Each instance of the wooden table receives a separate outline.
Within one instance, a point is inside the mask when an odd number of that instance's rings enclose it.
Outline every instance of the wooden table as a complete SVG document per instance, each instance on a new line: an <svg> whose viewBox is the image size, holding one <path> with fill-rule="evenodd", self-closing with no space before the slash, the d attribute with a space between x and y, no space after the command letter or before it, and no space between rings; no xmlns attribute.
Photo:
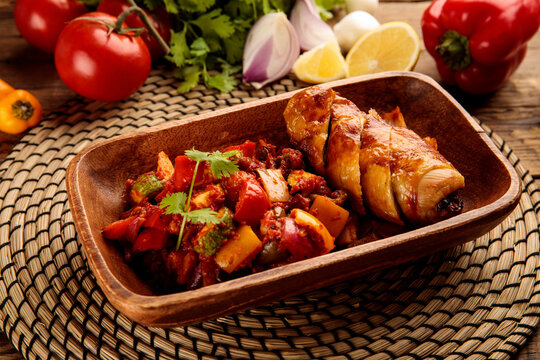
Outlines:
<svg viewBox="0 0 540 360"><path fill-rule="evenodd" d="M528 169L535 179L536 186L540 186L540 72L537 67L540 59L540 33L537 33L530 43L528 54L521 66L502 89L491 95L479 96L470 96L453 89L448 89L472 115L478 118L505 139L520 159L523 166ZM41 102L45 113L52 111L75 94L64 86L55 71L53 58L31 47L19 35L12 18L14 0L0 0L0 28L3 32L0 36L0 77L15 87L29 90L35 94ZM381 23L394 20L401 20L410 23L420 36L420 17L430 2L404 2L381 3L375 16ZM538 331L516 358L520 360L540 359L540 331ZM423 49L415 70L440 80L433 60ZM5 158L15 144L21 139L22 135L9 135L0 133L0 161ZM21 359L4 334L0 332L0 359Z"/></svg>

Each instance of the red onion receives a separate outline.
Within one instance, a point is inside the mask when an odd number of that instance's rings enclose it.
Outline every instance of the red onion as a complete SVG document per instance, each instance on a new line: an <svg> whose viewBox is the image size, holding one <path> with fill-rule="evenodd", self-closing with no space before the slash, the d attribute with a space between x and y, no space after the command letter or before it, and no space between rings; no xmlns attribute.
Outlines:
<svg viewBox="0 0 540 360"><path fill-rule="evenodd" d="M309 50L320 44L336 40L334 33L331 27L321 19L319 12L314 0L297 0L290 14L290 20L296 31L299 39L301 50Z"/></svg>
<svg viewBox="0 0 540 360"><path fill-rule="evenodd" d="M269 83L279 79L283 77L289 73L300 52L300 48L297 36L293 27L284 13L270 13L263 16L256 22L248 34L244 49L243 58L243 80L258 89Z"/></svg>

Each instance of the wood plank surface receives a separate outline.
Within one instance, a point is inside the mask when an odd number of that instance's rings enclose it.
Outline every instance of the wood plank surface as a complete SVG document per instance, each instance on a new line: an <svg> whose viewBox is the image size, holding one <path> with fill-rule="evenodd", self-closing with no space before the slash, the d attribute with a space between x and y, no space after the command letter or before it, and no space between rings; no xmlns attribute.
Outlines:
<svg viewBox="0 0 540 360"><path fill-rule="evenodd" d="M528 53L523 63L503 88L493 94L481 96L473 96L465 94L454 88L447 88L472 115L477 117L505 139L520 159L523 166L528 169L536 180L536 184L540 187L540 71L537 66L540 59L540 34L537 33L530 43ZM55 71L53 57L33 48L20 37L12 19L14 0L0 0L0 77L17 88L27 89L35 94L41 102L45 113L52 111L72 97L74 93L63 85ZM381 23L394 20L407 21L421 36L420 25L421 15L430 2L424 1L399 1L381 3L375 16ZM521 360L540 359L540 336L538 330L527 345L515 358ZM433 60L423 49L415 70L440 80ZM6 157L23 135L9 135L0 133L0 161ZM0 332L0 359L22 359L4 334Z"/></svg>

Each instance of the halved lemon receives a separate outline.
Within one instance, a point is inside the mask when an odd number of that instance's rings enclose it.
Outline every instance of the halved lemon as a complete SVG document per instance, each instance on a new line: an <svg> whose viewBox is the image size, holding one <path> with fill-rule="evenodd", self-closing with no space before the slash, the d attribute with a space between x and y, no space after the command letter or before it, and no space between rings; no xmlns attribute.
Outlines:
<svg viewBox="0 0 540 360"><path fill-rule="evenodd" d="M386 71L405 71L412 70L416 64L420 51L420 39L414 29L407 23L399 21L395 21L386 23L368 32L358 39L348 53L345 60L347 65L346 72L347 77L362 75Z"/></svg>
<svg viewBox="0 0 540 360"><path fill-rule="evenodd" d="M346 64L337 41L329 41L311 49L300 55L294 64L292 69L294 74L301 80L307 82L317 84L339 79L343 78L346 73Z"/></svg>

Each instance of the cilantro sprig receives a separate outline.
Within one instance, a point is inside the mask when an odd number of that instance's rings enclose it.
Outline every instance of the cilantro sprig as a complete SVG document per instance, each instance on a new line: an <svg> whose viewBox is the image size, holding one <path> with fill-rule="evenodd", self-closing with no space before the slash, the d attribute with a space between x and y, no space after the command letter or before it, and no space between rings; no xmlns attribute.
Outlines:
<svg viewBox="0 0 540 360"><path fill-rule="evenodd" d="M218 224L223 220L218 217L218 213L208 208L204 208L195 210L189 210L195 182L200 163L205 161L209 163L211 171L213 176L219 179L224 177L228 177L239 169L235 161L230 159L239 152L235 150L223 153L219 151L209 152L204 152L193 149L185 151L185 155L196 162L193 175L188 194L181 192L170 194L163 199L160 204L161 208L165 209L165 214L179 214L183 218L176 246L177 251L180 247L184 231L187 220L191 223L214 224Z"/></svg>

